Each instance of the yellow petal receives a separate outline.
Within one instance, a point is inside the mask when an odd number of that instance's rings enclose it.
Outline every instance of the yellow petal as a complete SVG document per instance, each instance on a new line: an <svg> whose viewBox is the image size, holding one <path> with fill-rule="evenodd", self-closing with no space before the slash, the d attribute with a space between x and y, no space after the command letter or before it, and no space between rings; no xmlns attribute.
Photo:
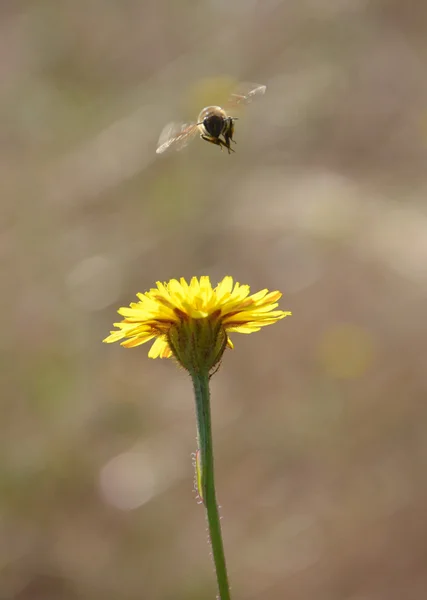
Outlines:
<svg viewBox="0 0 427 600"><path fill-rule="evenodd" d="M147 342L151 339L153 339L154 335L151 336L146 338L135 337L131 338L130 338L121 343L121 345L127 348L135 347L143 344Z"/></svg>
<svg viewBox="0 0 427 600"><path fill-rule="evenodd" d="M164 343L162 338L158 337L154 342L151 347L148 353L149 358L153 358L154 359L159 357L161 349L163 349Z"/></svg>
<svg viewBox="0 0 427 600"><path fill-rule="evenodd" d="M179 339L181 326L191 344L197 344L197 335L201 330L199 321L207 321L201 326L207 331L237 332L247 334L257 331L262 327L272 324L292 313L278 310L278 302L282 292L263 289L250 296L250 287L234 281L228 274L213 289L209 276L192 277L189 283L183 278L172 279L168 282L157 281L155 287L144 293L137 293L138 301L130 303L129 307L121 307L118 311L123 318L121 322L113 324L118 328L102 341L109 343L120 341L124 347L134 347L155 339L149 353L150 358L171 357L173 353L167 341L172 326ZM227 337L227 347L234 348L231 340ZM185 349L180 348L181 356L185 354ZM217 340L212 340L212 345L216 345ZM175 346L174 353L177 356Z"/></svg>

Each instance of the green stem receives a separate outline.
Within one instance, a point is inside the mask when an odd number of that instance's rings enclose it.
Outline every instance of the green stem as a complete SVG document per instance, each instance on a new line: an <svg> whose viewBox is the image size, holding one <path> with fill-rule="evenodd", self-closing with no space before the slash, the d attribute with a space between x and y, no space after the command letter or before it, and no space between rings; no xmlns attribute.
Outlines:
<svg viewBox="0 0 427 600"><path fill-rule="evenodd" d="M230 594L219 515L216 497L214 477L214 466L211 423L210 404L209 373L191 373L196 401L196 412L198 435L201 458L202 480L202 489L203 501L206 508L210 539L218 584L220 600L230 600Z"/></svg>

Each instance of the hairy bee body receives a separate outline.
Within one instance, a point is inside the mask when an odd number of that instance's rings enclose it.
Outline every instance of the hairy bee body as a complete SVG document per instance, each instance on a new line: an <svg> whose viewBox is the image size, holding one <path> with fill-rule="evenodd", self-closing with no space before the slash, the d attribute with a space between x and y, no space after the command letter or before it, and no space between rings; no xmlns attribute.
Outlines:
<svg viewBox="0 0 427 600"><path fill-rule="evenodd" d="M225 110L217 106L211 106L203 109L199 115L198 120L198 128L201 134L201 138L221 147L226 147L229 153L234 151L230 146L230 141L234 142L233 138L234 130L234 122L237 118L229 116L226 114ZM221 135L224 139L220 139Z"/></svg>
<svg viewBox="0 0 427 600"><path fill-rule="evenodd" d="M168 124L162 131L158 141L156 152L160 154L171 148L176 150L180 150L185 147L195 137L198 132L203 140L219 146L221 150L225 147L229 153L234 152L230 145L231 141L235 143L234 136L234 123L239 118L228 115L224 109L218 106L207 106L200 113L196 123L179 123L173 122ZM227 107L231 109L235 108L243 104L249 104L257 96L263 95L266 89L265 85L247 83L240 85L230 97L227 103Z"/></svg>

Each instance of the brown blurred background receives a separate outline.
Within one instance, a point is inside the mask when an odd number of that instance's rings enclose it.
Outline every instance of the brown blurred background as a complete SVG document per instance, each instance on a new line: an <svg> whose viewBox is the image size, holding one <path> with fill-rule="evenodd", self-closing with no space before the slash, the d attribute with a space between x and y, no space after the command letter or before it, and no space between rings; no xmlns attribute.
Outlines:
<svg viewBox="0 0 427 600"><path fill-rule="evenodd" d="M227 274L257 290L265 287L283 291L282 309L293 311L293 316L252 336L234 336L235 350L228 352L212 386L217 479L233 598L252 600L418 600L427 598L427 321L425 316L427 295L427 8L425 2L393 0L87 0L2 0L0 7L0 250L2 289L0 464L0 598L22 600L198 600L215 598L216 589L203 512L194 499L191 454L195 449L195 422L190 381L171 361L147 359L148 345L132 350L100 343L117 319L116 310L161 279L206 274L215 282ZM155 155L159 133L168 120L195 118L210 94L231 79L267 84L266 97L248 107L236 127L237 153L231 156L197 139L183 153Z"/></svg>

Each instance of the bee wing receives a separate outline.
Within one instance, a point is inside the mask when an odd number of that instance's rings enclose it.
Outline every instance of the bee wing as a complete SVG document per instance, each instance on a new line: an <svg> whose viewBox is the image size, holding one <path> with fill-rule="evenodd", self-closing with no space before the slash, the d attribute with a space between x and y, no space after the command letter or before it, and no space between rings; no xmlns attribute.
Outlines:
<svg viewBox="0 0 427 600"><path fill-rule="evenodd" d="M196 135L198 128L197 123L183 124L172 122L165 126L159 137L156 153L160 154L171 148L173 148L178 151L184 148Z"/></svg>
<svg viewBox="0 0 427 600"><path fill-rule="evenodd" d="M259 84L253 83L241 83L231 95L228 101L228 107L234 107L242 104L246 105L252 102L254 98L264 95L267 88L266 85Z"/></svg>

